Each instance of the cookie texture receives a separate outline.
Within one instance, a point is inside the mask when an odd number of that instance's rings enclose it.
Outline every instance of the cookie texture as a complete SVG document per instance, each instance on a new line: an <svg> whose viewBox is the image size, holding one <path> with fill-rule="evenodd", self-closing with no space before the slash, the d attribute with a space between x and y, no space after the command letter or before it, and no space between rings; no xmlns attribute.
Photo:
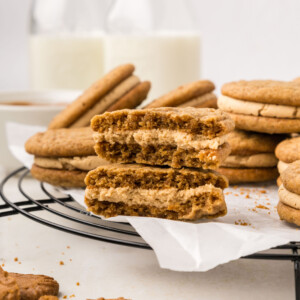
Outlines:
<svg viewBox="0 0 300 300"><path fill-rule="evenodd" d="M279 215L281 220L284 220L290 223L296 224L296 225L300 226L300 210L296 209L293 208L287 205L286 205L280 201L279 202L277 206L277 211Z"/></svg>
<svg viewBox="0 0 300 300"><path fill-rule="evenodd" d="M49 129L59 128L63 128L68 127L74 122L83 114L88 110L102 97L121 82L132 74L134 70L134 66L131 64L126 64L118 67L114 69L102 78L96 82L90 87L80 96L76 100L70 104L49 123Z"/></svg>
<svg viewBox="0 0 300 300"><path fill-rule="evenodd" d="M59 300L56 296L46 295L41 297L40 296L39 300Z"/></svg>
<svg viewBox="0 0 300 300"><path fill-rule="evenodd" d="M3 300L21 300L21 296L19 287L17 284L16 280L0 267L0 299Z"/></svg>
<svg viewBox="0 0 300 300"><path fill-rule="evenodd" d="M255 116L238 114L232 113L228 113L235 123L236 128L241 129L248 131L253 131L272 134L278 134L291 133L300 132L300 124L299 120L295 119L286 119L267 117Z"/></svg>
<svg viewBox="0 0 300 300"><path fill-rule="evenodd" d="M175 107L180 105L188 101L203 95L210 92L214 90L215 86L211 81L207 80L202 80L194 82L181 86L174 90L151 102L151 103L146 106L146 108L165 107Z"/></svg>
<svg viewBox="0 0 300 300"><path fill-rule="evenodd" d="M286 163L291 163L297 160L300 160L300 137L297 137L293 138L287 139L283 141L276 147L275 154L278 159Z"/></svg>
<svg viewBox="0 0 300 300"><path fill-rule="evenodd" d="M204 107L211 108L217 108L217 98L215 94L211 93L207 93L207 94L202 95L187 101L182 104L178 105L178 107L187 107L206 108Z"/></svg>
<svg viewBox="0 0 300 300"><path fill-rule="evenodd" d="M71 129L65 128L48 130L47 132L38 133L33 136L26 142L25 147L26 151L31 154L38 156L47 157L62 157L82 156L95 155L94 147L94 143L92 135L92 130L88 127L84 128L77 128Z"/></svg>
<svg viewBox="0 0 300 300"><path fill-rule="evenodd" d="M299 160L290 164L287 169L283 172L282 172L280 176L282 180L284 187L289 191L296 194L300 195L300 160Z"/></svg>
<svg viewBox="0 0 300 300"><path fill-rule="evenodd" d="M14 273L9 273L9 276L13 278L16 282L19 288L20 292L20 300L38 300L41 296L46 295L50 295L57 296L59 289L59 284L51 277L43 275L22 274Z"/></svg>
<svg viewBox="0 0 300 300"><path fill-rule="evenodd" d="M276 179L278 177L278 173L277 168L228 168L222 167L218 169L219 174L220 173L228 178L230 184L240 183L253 182L260 182L272 180Z"/></svg>
<svg viewBox="0 0 300 300"><path fill-rule="evenodd" d="M87 171L74 170L66 170L52 169L42 168L34 164L31 169L31 175L38 180L44 182L57 186L66 187L85 187L84 180L85 177L87 173Z"/></svg>
<svg viewBox="0 0 300 300"><path fill-rule="evenodd" d="M296 209L300 209L300 195L293 193L289 191L282 185L279 188L278 192L280 201L286 205Z"/></svg>
<svg viewBox="0 0 300 300"><path fill-rule="evenodd" d="M289 82L269 80L256 80L250 81L240 80L242 81L232 82L223 85L221 90L222 94L233 98L238 99L262 103L266 103L283 105L294 106L300 106L300 85L296 82Z"/></svg>
<svg viewBox="0 0 300 300"><path fill-rule="evenodd" d="M279 187L283 184L280 176L279 176L276 181L278 187Z"/></svg>
<svg viewBox="0 0 300 300"><path fill-rule="evenodd" d="M243 155L243 156L261 153L273 153L278 143L283 140L287 136L283 135L272 135L240 130L236 129L229 133L227 140L231 147L231 155Z"/></svg>
<svg viewBox="0 0 300 300"><path fill-rule="evenodd" d="M149 81L145 81L140 83L130 91L127 93L117 101L105 110L109 112L117 110L126 109L126 108L131 109L135 108L141 104L144 99L146 99L146 98L151 86L151 84Z"/></svg>

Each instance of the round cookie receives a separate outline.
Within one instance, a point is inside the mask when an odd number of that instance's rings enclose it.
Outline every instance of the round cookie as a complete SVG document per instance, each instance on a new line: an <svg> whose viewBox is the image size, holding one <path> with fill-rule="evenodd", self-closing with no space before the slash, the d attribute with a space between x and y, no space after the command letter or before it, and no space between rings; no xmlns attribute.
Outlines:
<svg viewBox="0 0 300 300"><path fill-rule="evenodd" d="M279 215L281 220L284 220L290 223L296 224L296 225L300 226L300 210L296 209L293 208L287 205L286 205L280 201L279 202L277 206L277 211Z"/></svg>
<svg viewBox="0 0 300 300"><path fill-rule="evenodd" d="M280 141L284 139L285 135L272 135L247 131L235 129L235 130L228 134L228 139L226 140L230 143L231 149L231 155L249 155L261 153L274 153L276 146Z"/></svg>
<svg viewBox="0 0 300 300"><path fill-rule="evenodd" d="M50 129L59 128L63 128L68 127L93 106L97 103L97 101L115 87L121 82L132 74L135 68L132 64L126 64L117 67L111 71L103 77L97 81L90 87L80 96L76 100L71 103L60 113L51 121L48 128Z"/></svg>
<svg viewBox="0 0 300 300"><path fill-rule="evenodd" d="M278 173L277 168L226 168L222 167L218 169L219 174L220 173L228 178L230 184L240 183L253 182L260 182L272 180L276 179L278 177Z"/></svg>
<svg viewBox="0 0 300 300"><path fill-rule="evenodd" d="M279 176L276 181L278 187L279 187L283 184L282 181L281 177Z"/></svg>
<svg viewBox="0 0 300 300"><path fill-rule="evenodd" d="M223 85L221 90L222 94L236 99L250 101L254 102L275 104L293 106L300 106L300 88L299 83L295 82L289 82L269 80L259 80L247 81L241 80L243 81L231 82Z"/></svg>
<svg viewBox="0 0 300 300"><path fill-rule="evenodd" d="M25 150L29 153L37 156L52 157L65 157L82 156L95 155L94 146L94 142L92 134L92 130L88 127L83 128L64 128L48 130L45 132L38 133L31 137L25 144Z"/></svg>
<svg viewBox="0 0 300 300"><path fill-rule="evenodd" d="M300 195L293 193L289 191L282 185L279 188L278 193L280 201L284 204L296 209L300 209Z"/></svg>
<svg viewBox="0 0 300 300"><path fill-rule="evenodd" d="M297 137L293 138L287 139L278 144L275 150L275 154L278 159L283 162L287 163L291 163L297 160L300 160L300 137Z"/></svg>
<svg viewBox="0 0 300 300"><path fill-rule="evenodd" d="M236 128L245 130L249 131L253 131L272 134L277 133L275 134L291 133L300 132L300 121L297 119L286 119L266 117L246 115L232 113L228 113L235 122Z"/></svg>
<svg viewBox="0 0 300 300"><path fill-rule="evenodd" d="M30 171L33 177L38 180L44 182L46 182L53 185L63 187L85 187L84 179L86 175L88 172L76 170L68 170L52 169L42 168L35 165L33 165Z"/></svg>
<svg viewBox="0 0 300 300"><path fill-rule="evenodd" d="M289 191L296 194L300 195L300 160L299 160L290 164L288 167L280 176L282 180L284 187Z"/></svg>
<svg viewBox="0 0 300 300"><path fill-rule="evenodd" d="M207 80L201 80L194 82L181 86L174 90L153 101L144 108L167 107L175 107L180 105L186 102L213 91L215 87L211 81Z"/></svg>
<svg viewBox="0 0 300 300"><path fill-rule="evenodd" d="M225 160L222 164L223 167L234 168L259 168L257 167L264 168L275 167L277 164L277 159L273 153L258 153L260 154L247 155L249 156L234 155L230 154Z"/></svg>

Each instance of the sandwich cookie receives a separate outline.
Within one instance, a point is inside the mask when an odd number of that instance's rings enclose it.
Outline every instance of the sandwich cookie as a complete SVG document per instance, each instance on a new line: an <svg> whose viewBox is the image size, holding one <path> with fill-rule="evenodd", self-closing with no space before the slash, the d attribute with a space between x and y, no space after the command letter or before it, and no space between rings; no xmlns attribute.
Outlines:
<svg viewBox="0 0 300 300"><path fill-rule="evenodd" d="M275 150L275 154L279 161L277 166L278 168L279 174L281 174L286 170L290 163L291 163L297 160L300 160L300 137L296 137L294 138L290 138L285 140L278 144ZM282 182L280 178L278 178L278 184L279 186Z"/></svg>
<svg viewBox="0 0 300 300"><path fill-rule="evenodd" d="M300 226L300 160L299 160L292 163L287 167L285 171L282 172L281 176L282 184L279 188L279 202L277 208L278 213L281 219L286 221L290 223L293 223Z"/></svg>
<svg viewBox="0 0 300 300"><path fill-rule="evenodd" d="M222 190L228 186L228 182L226 178L216 172L210 170L192 169L183 168L179 169L166 168L133 164L110 164L112 165L101 166L96 169L89 172L85 180L87 187L85 193L85 202L90 212L107 217L122 215L156 217L177 220L196 220L202 218L213 218L225 215L227 210Z"/></svg>
<svg viewBox="0 0 300 300"><path fill-rule="evenodd" d="M215 88L214 84L208 80L202 80L194 82L179 87L172 91L153 101L145 107L147 108L168 107L193 107L202 108L206 107L211 108L217 108L217 97L212 92Z"/></svg>
<svg viewBox="0 0 300 300"><path fill-rule="evenodd" d="M232 131L234 127L234 123L229 115L219 110L208 108L167 108L154 108L138 110L123 110L112 112L108 112L94 117L91 122L91 126L94 132L95 148L96 153L104 159L116 163L138 163L150 165L169 166L175 168L187 167L211 169L217 168L221 162L225 160L230 151L229 145L226 141L226 134Z"/></svg>
<svg viewBox="0 0 300 300"><path fill-rule="evenodd" d="M134 67L132 64L125 64L114 69L96 82L91 86L80 96L76 100L70 104L50 122L48 129L67 128L73 128L89 126L91 118L95 115L100 114L106 111L110 111L118 109L130 108L134 108L140 104L147 96L150 86L150 81L141 82L137 76L133 75Z"/></svg>
<svg viewBox="0 0 300 300"><path fill-rule="evenodd" d="M300 87L299 83L267 80L256 80L252 81L241 81L228 83L222 86L222 94L218 100L218 107L223 110L229 113L235 122L236 128L251 131L261 132L270 134L277 133L291 133L300 132Z"/></svg>
<svg viewBox="0 0 300 300"><path fill-rule="evenodd" d="M231 184L246 182L258 182L272 180L278 176L277 167L276 169L278 159L275 156L274 152L276 145L285 137L282 135L272 135L243 131L237 129L228 134L227 140L231 147L231 153L222 164L218 171L222 174L226 176Z"/></svg>
<svg viewBox="0 0 300 300"><path fill-rule="evenodd" d="M103 164L107 164L108 162L100 158L95 154L94 147L94 143L92 135L92 130L88 127L84 128L70 128L54 129L44 132L35 134L26 142L25 147L27 152L34 155L34 163L31 169L32 176L41 181L49 183L56 186L69 187L85 187L84 180L87 172Z"/></svg>

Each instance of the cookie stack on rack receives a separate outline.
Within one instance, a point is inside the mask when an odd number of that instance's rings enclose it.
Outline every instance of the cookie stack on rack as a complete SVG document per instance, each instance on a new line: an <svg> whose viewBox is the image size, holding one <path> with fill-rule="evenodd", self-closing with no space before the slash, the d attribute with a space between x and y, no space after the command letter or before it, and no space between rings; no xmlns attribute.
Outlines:
<svg viewBox="0 0 300 300"><path fill-rule="evenodd" d="M230 148L226 140L226 134L233 130L234 124L229 115L216 109L176 108L152 108L140 110L124 110L102 114L94 117L91 122L91 126L94 132L95 150L100 157L112 163L106 166L101 166L94 170L89 172L85 180L87 186L85 195L85 199L88 209L94 213L108 217L119 215L127 215L157 217L178 220L194 220L205 217L212 218L226 214L226 206L222 190L228 185L226 178L214 171L229 154Z"/></svg>

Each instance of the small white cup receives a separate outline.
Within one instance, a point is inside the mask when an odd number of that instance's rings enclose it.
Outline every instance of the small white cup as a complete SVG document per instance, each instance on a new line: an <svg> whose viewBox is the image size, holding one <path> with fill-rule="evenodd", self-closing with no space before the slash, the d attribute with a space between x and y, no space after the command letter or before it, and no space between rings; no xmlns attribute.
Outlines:
<svg viewBox="0 0 300 300"><path fill-rule="evenodd" d="M52 91L46 92L30 91L8 92L0 92L0 168L6 170L7 172L21 166L17 159L13 157L8 148L6 136L5 124L8 122L14 122L24 124L45 126L47 127L52 118L64 108L63 103L69 103L76 99L80 93L80 91L62 90L60 91ZM17 102L21 102L30 103L30 105L12 105Z"/></svg>

